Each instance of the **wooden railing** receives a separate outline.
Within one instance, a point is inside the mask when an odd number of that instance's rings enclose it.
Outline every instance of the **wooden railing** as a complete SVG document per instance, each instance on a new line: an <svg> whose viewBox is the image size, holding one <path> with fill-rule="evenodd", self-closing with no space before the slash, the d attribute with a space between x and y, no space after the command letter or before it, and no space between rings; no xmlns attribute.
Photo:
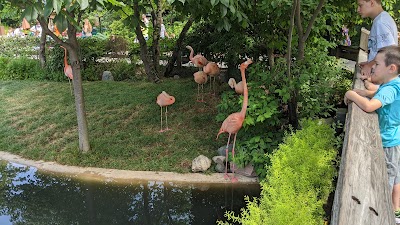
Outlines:
<svg viewBox="0 0 400 225"><path fill-rule="evenodd" d="M391 198L391 192L389 189L387 172L385 160L380 134L377 115L376 113L367 113L360 109L355 103L349 104L345 127L345 134L338 178L331 218L331 225L393 225L395 224ZM360 71L357 63L354 77L353 88L364 89L363 82L358 78ZM361 49L358 56L358 62L367 61L367 54Z"/></svg>

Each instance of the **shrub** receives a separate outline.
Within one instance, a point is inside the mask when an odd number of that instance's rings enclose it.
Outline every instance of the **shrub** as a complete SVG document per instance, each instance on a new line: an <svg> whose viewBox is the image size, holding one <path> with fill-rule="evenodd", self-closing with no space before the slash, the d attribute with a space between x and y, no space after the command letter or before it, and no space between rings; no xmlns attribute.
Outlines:
<svg viewBox="0 0 400 225"><path fill-rule="evenodd" d="M29 57L36 56L38 55L38 51L40 39L37 37L27 36L23 38L19 37L1 37L0 35L0 57L12 57L10 58L19 57Z"/></svg>
<svg viewBox="0 0 400 225"><path fill-rule="evenodd" d="M237 153L235 159L235 163L242 167L252 162L259 177L265 177L266 169L264 165L269 162L264 153L269 153L281 143L284 131L288 128L288 102L290 98L290 92L295 87L299 88L298 103L299 107L298 109L300 118L316 118L327 117L333 115L337 105L341 102L346 89L350 88L351 80L344 71L340 68L339 63L335 58L327 56L325 52L317 52L314 50L308 52L304 62L297 62L293 68L293 72L298 74L295 78L295 82L288 80L286 73L286 61L282 58L278 58L275 65L271 70L262 62L253 64L248 70L246 74L248 82L249 92L249 104L247 111L246 118L243 125L244 132L239 132L237 142ZM227 93L223 93L221 102L218 106L219 113L216 118L221 123L229 114L240 110L243 98L242 96L238 96L232 91Z"/></svg>
<svg viewBox="0 0 400 225"><path fill-rule="evenodd" d="M302 129L287 136L284 141L274 153L271 157L271 161L266 178L261 184L262 190L260 198L251 200L246 198L247 204L246 208L242 209L242 214L237 216L232 212L226 212L225 216L232 222L238 222L242 224L255 224L294 225L303 224L312 225L323 224L324 214L323 206L326 202L333 189L332 181L336 175L336 171L332 163L336 158L334 130L330 126L317 121L306 120L302 122ZM219 221L218 224L228 224L228 222L223 222Z"/></svg>
<svg viewBox="0 0 400 225"><path fill-rule="evenodd" d="M34 59L30 59L25 57L22 57L18 58L9 60L5 66L1 69L0 75L0 79L5 80L20 80L31 79L42 80L45 73L45 72L41 67L39 61ZM3 59L1 63L7 61Z"/></svg>

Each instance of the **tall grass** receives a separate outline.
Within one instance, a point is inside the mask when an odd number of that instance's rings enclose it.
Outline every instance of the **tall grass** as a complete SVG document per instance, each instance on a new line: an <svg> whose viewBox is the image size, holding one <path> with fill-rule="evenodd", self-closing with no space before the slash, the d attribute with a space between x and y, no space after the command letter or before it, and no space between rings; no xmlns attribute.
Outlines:
<svg viewBox="0 0 400 225"><path fill-rule="evenodd" d="M55 161L63 164L137 170L154 170L184 172L190 171L191 161L200 154L211 157L216 154L216 149L227 141L222 138L215 140L220 124L215 121L217 98L213 97L208 94L205 98L207 103L196 103L197 84L191 79L166 80L160 84L141 82L130 83L126 82L87 82L83 83L91 149L90 153L82 154L78 148L78 134L74 100L68 83L28 81L0 81L0 150L15 153L28 158L38 160ZM164 90L176 97L176 102L168 108L169 115L168 120L171 131L160 133L160 108L155 102L157 95Z"/></svg>

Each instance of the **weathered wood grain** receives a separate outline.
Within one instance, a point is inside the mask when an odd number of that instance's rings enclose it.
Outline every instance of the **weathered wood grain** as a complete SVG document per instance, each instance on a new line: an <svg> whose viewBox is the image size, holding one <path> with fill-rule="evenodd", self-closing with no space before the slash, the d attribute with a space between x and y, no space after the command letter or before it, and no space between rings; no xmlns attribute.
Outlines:
<svg viewBox="0 0 400 225"><path fill-rule="evenodd" d="M376 113L367 113L361 110L355 103L349 104L345 127L345 136L338 179L333 206L331 220L331 225L393 225L395 224L391 198L391 191L389 191L387 171L384 156L377 117ZM358 78L359 74L359 68L357 63L354 79L353 88L364 89L363 82ZM358 62L366 61L367 54L360 49Z"/></svg>

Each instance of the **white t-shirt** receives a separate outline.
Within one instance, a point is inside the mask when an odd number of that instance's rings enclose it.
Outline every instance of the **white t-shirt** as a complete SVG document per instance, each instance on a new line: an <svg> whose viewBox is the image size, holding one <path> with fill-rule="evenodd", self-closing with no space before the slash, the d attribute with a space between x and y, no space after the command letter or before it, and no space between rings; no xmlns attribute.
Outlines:
<svg viewBox="0 0 400 225"><path fill-rule="evenodd" d="M166 29L164 24L161 24L160 35L160 36L163 40L165 37L165 35Z"/></svg>
<svg viewBox="0 0 400 225"><path fill-rule="evenodd" d="M383 11L374 19L370 33L368 41L368 48L369 52L368 57L368 62L372 61L375 57L379 49L387 46L394 45L398 46L398 37L397 28L396 24L391 16L385 11Z"/></svg>

